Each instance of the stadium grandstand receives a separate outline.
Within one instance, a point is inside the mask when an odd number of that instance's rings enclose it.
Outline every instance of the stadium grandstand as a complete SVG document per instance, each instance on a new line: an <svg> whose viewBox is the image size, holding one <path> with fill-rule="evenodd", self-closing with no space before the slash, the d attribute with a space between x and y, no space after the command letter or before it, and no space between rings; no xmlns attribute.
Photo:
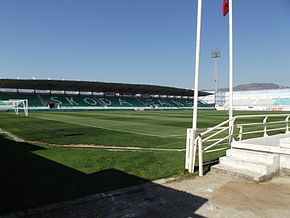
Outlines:
<svg viewBox="0 0 290 218"><path fill-rule="evenodd" d="M252 90L238 91L234 91L233 96L233 104L234 110L244 110L267 111L290 111L290 88L283 88L281 89L274 89ZM222 110L228 110L228 105L229 93L226 91L218 91L216 98L216 108ZM214 98L214 94L212 91L211 94L206 96L202 96L201 99L208 104L213 103Z"/></svg>
<svg viewBox="0 0 290 218"><path fill-rule="evenodd" d="M28 109L31 110L181 110L192 109L192 102L193 90L183 89L170 87L151 85L130 84L118 83L92 82L60 80L37 80L15 79L0 79L0 99L2 103L2 108L6 109L4 102L19 100L28 100ZM200 100L198 105L199 109L215 109L212 106ZM199 96L207 96L208 92L199 92Z"/></svg>

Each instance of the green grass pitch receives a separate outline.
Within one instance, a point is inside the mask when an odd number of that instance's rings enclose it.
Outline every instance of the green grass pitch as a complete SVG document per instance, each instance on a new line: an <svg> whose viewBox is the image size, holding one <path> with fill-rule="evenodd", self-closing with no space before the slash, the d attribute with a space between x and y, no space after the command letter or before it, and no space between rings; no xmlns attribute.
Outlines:
<svg viewBox="0 0 290 218"><path fill-rule="evenodd" d="M13 133L22 138L33 141L57 144L89 144L113 146L131 146L149 148L184 148L185 144L185 140L186 128L190 128L191 124L192 115L190 111L169 111L147 112L122 112L67 112L31 113L28 118L21 116L17 117L13 114L0 114L0 119L5 120L0 127ZM222 113L214 111L201 111L199 127L207 127L217 124L226 118L226 113Z"/></svg>
<svg viewBox="0 0 290 218"><path fill-rule="evenodd" d="M34 207L44 204L66 200L100 192L110 191L114 189L138 184L162 178L185 174L184 167L185 151L114 151L90 149L62 148L39 144L44 143L65 145L76 144L85 144L124 147L155 148L166 148L181 149L185 148L186 128L191 128L192 116L192 111L138 111L94 112L31 112L28 118L21 114L17 116L12 113L0 113L0 128L10 132L18 137L37 143L25 143L15 142L5 135L0 137L1 154L0 165L1 174L0 187L0 199L3 203L0 207L0 214L15 210ZM204 128L211 127L227 119L227 111L198 111L198 128ZM206 154L203 160L208 161L215 159L224 154L224 151ZM253 112L239 112L239 114L253 114ZM265 112L254 112L258 114Z"/></svg>

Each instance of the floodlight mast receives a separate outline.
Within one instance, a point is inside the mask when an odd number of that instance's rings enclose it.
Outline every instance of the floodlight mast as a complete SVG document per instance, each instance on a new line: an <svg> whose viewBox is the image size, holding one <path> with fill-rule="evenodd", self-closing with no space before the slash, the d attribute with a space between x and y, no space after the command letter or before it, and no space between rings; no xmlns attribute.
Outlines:
<svg viewBox="0 0 290 218"><path fill-rule="evenodd" d="M220 51L218 49L214 49L213 51L212 49L211 58L215 59L214 60L214 93L215 91L214 96L214 102L215 108L217 104L217 100L218 84L218 58L222 57L221 56Z"/></svg>

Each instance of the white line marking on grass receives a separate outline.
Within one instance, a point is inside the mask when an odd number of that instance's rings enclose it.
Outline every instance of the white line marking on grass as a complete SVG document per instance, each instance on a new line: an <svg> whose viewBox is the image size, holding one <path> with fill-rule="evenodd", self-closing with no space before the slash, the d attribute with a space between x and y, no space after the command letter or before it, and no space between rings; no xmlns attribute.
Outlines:
<svg viewBox="0 0 290 218"><path fill-rule="evenodd" d="M180 134L176 135L171 135L163 136L167 138L172 137L182 137L187 135L185 134Z"/></svg>
<svg viewBox="0 0 290 218"><path fill-rule="evenodd" d="M73 148L92 149L108 150L119 151L174 151L181 152L186 150L184 149L177 149L163 148L159 148L133 147L119 147L113 146L95 145L63 145L51 144L43 143L43 145L58 147L69 148ZM34 143L36 143L32 141L28 141L33 144Z"/></svg>
<svg viewBox="0 0 290 218"><path fill-rule="evenodd" d="M78 125L89 127L98 128L113 131L123 132L128 133L141 135L157 137L164 138L175 137L179 136L183 136L186 134L178 135L169 135L165 136L152 134L136 132L132 131L124 130L115 129L111 128L103 127L92 125L79 123L70 121L58 120L52 119L41 117L36 116L36 118L48 120L58 121L60 122L69 123L73 124Z"/></svg>

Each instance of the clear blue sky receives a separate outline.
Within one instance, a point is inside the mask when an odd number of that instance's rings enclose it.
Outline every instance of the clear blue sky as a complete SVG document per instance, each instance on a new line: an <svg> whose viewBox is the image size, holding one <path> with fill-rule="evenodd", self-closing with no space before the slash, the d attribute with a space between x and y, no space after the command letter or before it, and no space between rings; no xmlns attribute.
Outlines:
<svg viewBox="0 0 290 218"><path fill-rule="evenodd" d="M22 0L0 0L0 78L38 78L67 79L166 85L192 89L194 74L196 18L197 0ZM290 0L234 0L234 25L235 71L234 81L235 85L254 82L271 82L290 87ZM228 17L223 17L221 13L222 0L203 0L203 23L201 53L201 73L200 77L201 89L209 89L213 87L213 65L210 55L211 49L218 48L223 52L220 61L220 87L227 87L228 59Z"/></svg>

